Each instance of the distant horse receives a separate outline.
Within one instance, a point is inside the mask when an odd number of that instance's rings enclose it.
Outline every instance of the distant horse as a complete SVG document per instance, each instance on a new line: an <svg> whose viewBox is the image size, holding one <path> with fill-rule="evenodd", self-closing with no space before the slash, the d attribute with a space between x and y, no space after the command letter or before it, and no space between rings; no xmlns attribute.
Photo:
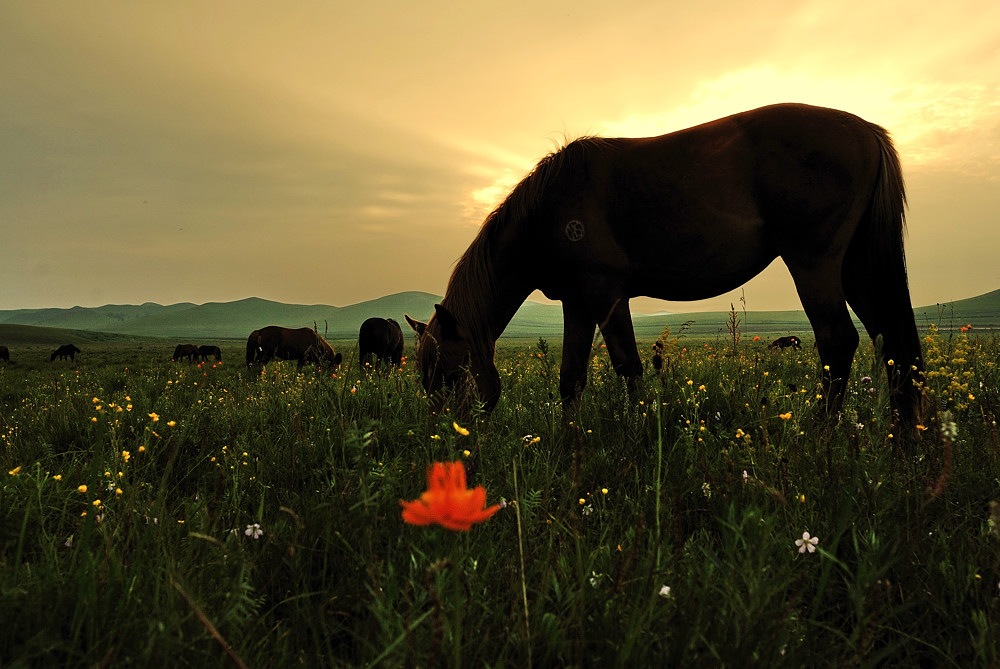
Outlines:
<svg viewBox="0 0 1000 669"><path fill-rule="evenodd" d="M781 337L773 341L769 346L769 348L780 348L781 350L790 347L796 350L801 350L801 341L797 336L791 335Z"/></svg>
<svg viewBox="0 0 1000 669"><path fill-rule="evenodd" d="M207 361L209 356L213 356L216 361L221 361L222 359L221 349L217 346L209 345L203 345L198 347L198 351L202 361Z"/></svg>
<svg viewBox="0 0 1000 669"><path fill-rule="evenodd" d="M654 370L658 372L662 370L664 361L663 356L665 347L663 342L661 339L657 339L652 347L653 353L651 360Z"/></svg>
<svg viewBox="0 0 1000 669"><path fill-rule="evenodd" d="M315 364L319 367L337 368L342 360L342 355L335 352L328 342L314 330L307 327L292 329L276 326L268 326L250 333L246 347L246 364L248 368L258 364L262 366L274 358L297 361L300 370L306 362Z"/></svg>
<svg viewBox="0 0 1000 669"><path fill-rule="evenodd" d="M176 362L186 357L188 362L193 362L199 357L199 350L197 346L192 344L179 344L176 347L172 357L172 361Z"/></svg>
<svg viewBox="0 0 1000 669"><path fill-rule="evenodd" d="M443 299L428 322L413 325L420 335L417 356L424 389L433 397L442 387L470 386L488 409L497 402L502 387L494 359L495 343L523 301L536 289L563 304L564 334L560 386L562 401L572 405L584 390L595 326L601 329L614 369L633 384L642 374L628 300L641 295L670 300L699 300L736 289L780 256L788 268L816 337L822 368L823 409L831 415L839 412L859 337L848 310L848 302L872 338L881 334L893 412L905 426L916 426L924 399L915 382L922 378L921 346L911 306L904 256L905 190L899 159L886 130L846 112L797 104L779 104L737 114L659 137L631 139L582 138L541 160L487 219L453 271Z"/></svg>
<svg viewBox="0 0 1000 669"><path fill-rule="evenodd" d="M404 347L404 339L400 325L395 320L373 317L362 322L359 333L359 359L362 364L374 364L378 362L391 362L397 367L401 364Z"/></svg>
<svg viewBox="0 0 1000 669"><path fill-rule="evenodd" d="M66 344L56 349L50 356L50 362L57 359L62 360L68 358L72 361L75 361L75 354L79 353L82 351L73 344Z"/></svg>
<svg viewBox="0 0 1000 669"><path fill-rule="evenodd" d="M0 344L0 359L6 362L10 362L10 356L8 347Z"/></svg>

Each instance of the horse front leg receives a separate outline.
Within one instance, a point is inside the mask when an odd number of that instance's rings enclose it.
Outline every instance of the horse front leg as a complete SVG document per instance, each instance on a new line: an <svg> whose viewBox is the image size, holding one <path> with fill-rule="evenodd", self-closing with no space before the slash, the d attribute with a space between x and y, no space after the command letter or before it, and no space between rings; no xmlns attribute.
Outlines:
<svg viewBox="0 0 1000 669"><path fill-rule="evenodd" d="M635 391L643 371L642 363L638 352L628 300L624 298L615 301L604 319L598 324L605 340L614 370L626 380L630 392Z"/></svg>
<svg viewBox="0 0 1000 669"><path fill-rule="evenodd" d="M585 305L563 301L564 331L562 357L560 371L560 395L565 408L577 403L586 385L587 379L587 366L591 349L596 322Z"/></svg>

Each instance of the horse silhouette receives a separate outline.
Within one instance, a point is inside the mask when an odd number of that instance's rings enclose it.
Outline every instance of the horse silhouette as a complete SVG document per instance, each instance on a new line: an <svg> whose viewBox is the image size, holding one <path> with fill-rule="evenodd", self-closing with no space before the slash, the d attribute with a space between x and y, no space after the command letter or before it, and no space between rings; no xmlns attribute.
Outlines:
<svg viewBox="0 0 1000 669"><path fill-rule="evenodd" d="M192 344L179 344L176 347L172 357L172 361L177 362L183 358L187 358L188 362L193 362L199 357L199 350L197 346Z"/></svg>
<svg viewBox="0 0 1000 669"><path fill-rule="evenodd" d="M846 112L798 104L779 104L744 112L662 136L647 138L581 138L541 160L490 215L454 269L441 302L428 322L413 321L420 337L416 356L424 390L434 399L442 389L472 391L488 410L498 401L502 384L494 361L495 343L525 299L536 289L562 304L565 323L559 390L565 406L573 406L584 389L595 327L601 330L615 371L634 385L642 373L628 301L639 295L669 300L700 300L736 289L780 257L788 268L816 337L822 368L822 411L829 415L839 413L859 338L847 307L849 303L872 339L880 335L893 415L913 434L926 404L917 382L922 378L921 346L910 301L903 243L906 198L900 160L886 130ZM445 400L432 399L431 409L442 407Z"/></svg>
<svg viewBox="0 0 1000 669"><path fill-rule="evenodd" d="M6 362L10 362L10 355L8 347L4 345L0 345L0 359Z"/></svg>
<svg viewBox="0 0 1000 669"><path fill-rule="evenodd" d="M207 361L209 356L213 356L216 361L221 361L222 359L221 349L217 346L209 345L202 345L197 348L202 361Z"/></svg>
<svg viewBox="0 0 1000 669"><path fill-rule="evenodd" d="M404 347L404 339L400 325L395 320L376 317L365 319L359 330L359 359L362 364L374 364L378 362L390 362L397 366L401 364Z"/></svg>
<svg viewBox="0 0 1000 669"><path fill-rule="evenodd" d="M655 371L658 372L662 371L664 362L663 355L665 347L663 342L661 339L657 339L654 343L652 347L653 354L651 360L652 365Z"/></svg>
<svg viewBox="0 0 1000 669"><path fill-rule="evenodd" d="M56 359L63 360L67 358L75 362L75 354L79 353L82 351L73 344L66 344L56 349L50 356L50 362L56 360Z"/></svg>
<svg viewBox="0 0 1000 669"><path fill-rule="evenodd" d="M779 348L783 350L786 348L790 347L797 350L801 349L801 341L797 336L792 335L781 337L773 341L769 346L769 348Z"/></svg>
<svg viewBox="0 0 1000 669"><path fill-rule="evenodd" d="M258 365L262 366L274 358L297 361L299 370L307 363L313 363L319 368L337 369L342 361L342 355L334 350L327 341L314 330L306 327L294 329L271 325L254 331L248 337L246 348L246 364L248 368Z"/></svg>

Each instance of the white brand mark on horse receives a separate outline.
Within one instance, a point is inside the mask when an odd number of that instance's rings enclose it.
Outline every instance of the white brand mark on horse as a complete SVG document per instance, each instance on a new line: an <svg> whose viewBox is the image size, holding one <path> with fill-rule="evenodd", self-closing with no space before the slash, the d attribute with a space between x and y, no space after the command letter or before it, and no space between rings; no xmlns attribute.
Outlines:
<svg viewBox="0 0 1000 669"><path fill-rule="evenodd" d="M566 224L565 231L566 236L570 241L575 242L579 241L585 236L585 226L581 221L573 219Z"/></svg>

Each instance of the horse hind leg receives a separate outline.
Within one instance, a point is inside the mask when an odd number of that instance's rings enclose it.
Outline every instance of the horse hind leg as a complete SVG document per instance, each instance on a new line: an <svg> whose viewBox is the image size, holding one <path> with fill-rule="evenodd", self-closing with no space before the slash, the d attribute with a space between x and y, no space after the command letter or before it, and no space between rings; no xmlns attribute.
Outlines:
<svg viewBox="0 0 1000 669"><path fill-rule="evenodd" d="M853 247L848 251L843 276L847 300L873 341L881 334L883 364L888 377L890 404L894 421L899 424L902 432L913 432L915 427L922 419L927 407L927 401L920 385L923 379L921 344L914 317L902 258L884 258L880 261L863 250Z"/></svg>

